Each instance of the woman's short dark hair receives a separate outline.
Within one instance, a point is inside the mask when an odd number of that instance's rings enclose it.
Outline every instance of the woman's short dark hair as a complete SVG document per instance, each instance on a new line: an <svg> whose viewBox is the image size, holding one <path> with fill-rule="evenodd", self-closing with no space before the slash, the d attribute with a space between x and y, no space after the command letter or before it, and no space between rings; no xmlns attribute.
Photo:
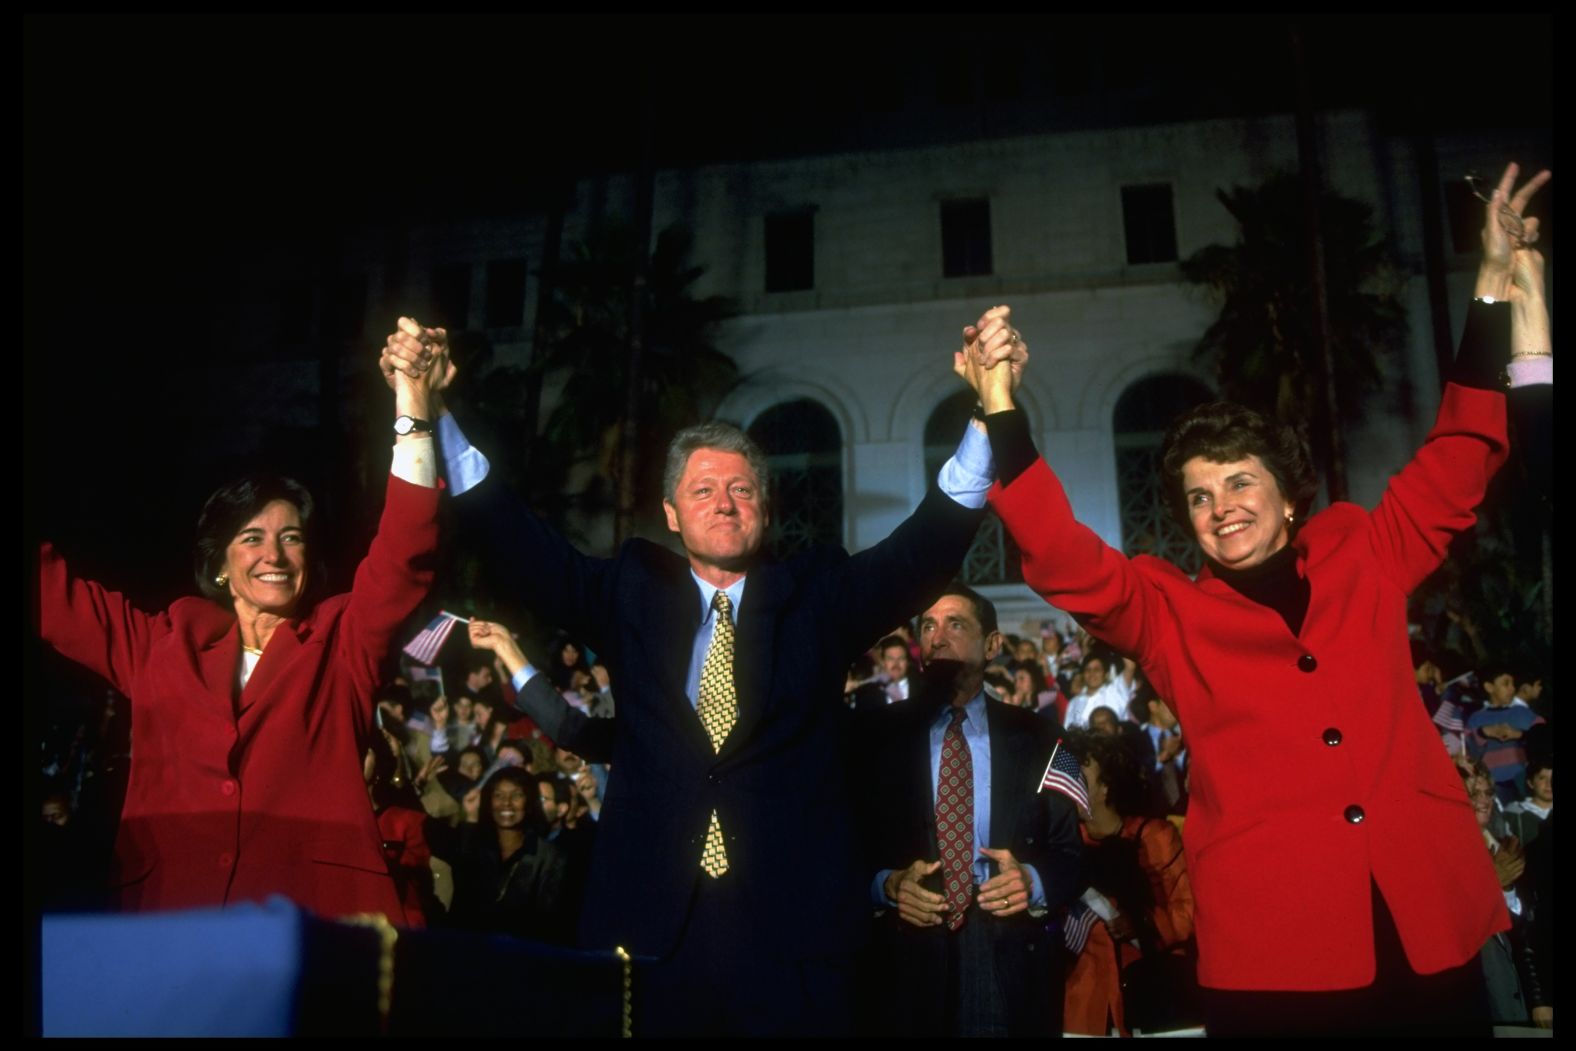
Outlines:
<svg viewBox="0 0 1576 1051"><path fill-rule="evenodd" d="M497 831L492 817L491 798L496 788L502 783L509 782L520 788L525 795L525 823L539 835L545 835L548 830L548 823L543 810L536 776L519 767L502 767L492 774L482 787L479 823L495 837Z"/></svg>
<svg viewBox="0 0 1576 1051"><path fill-rule="evenodd" d="M1036 696L1048 688L1046 679L1038 661L1029 660L1013 661L1008 665L1009 669L1015 673L1019 671L1025 671L1030 677L1033 690Z"/></svg>
<svg viewBox="0 0 1576 1051"><path fill-rule="evenodd" d="M1304 519L1318 489L1318 479L1307 443L1294 427L1279 423L1254 410L1229 402L1220 401L1204 404L1183 414L1170 425L1163 442L1161 467L1165 492L1175 519L1190 528L1190 516L1183 488L1183 466L1197 456L1213 463L1229 463L1257 455L1275 479L1285 500L1293 507L1296 525Z"/></svg>
<svg viewBox="0 0 1576 1051"><path fill-rule="evenodd" d="M1148 794L1145 773L1130 748L1120 736L1107 736L1084 730L1069 732L1067 744L1081 762L1092 758L1099 766L1100 778L1107 790L1106 803L1123 818L1144 814Z"/></svg>
<svg viewBox="0 0 1576 1051"><path fill-rule="evenodd" d="M215 582L223 571L228 547L242 528L275 500L282 500L296 507L308 546L309 558L312 551L314 502L308 490L295 480L279 475L255 473L231 481L215 490L206 501L198 520L194 557L194 575L199 591L226 609L233 609L233 598L227 587ZM306 592L302 596L298 612L305 612L324 580L323 567L315 559L308 567Z"/></svg>

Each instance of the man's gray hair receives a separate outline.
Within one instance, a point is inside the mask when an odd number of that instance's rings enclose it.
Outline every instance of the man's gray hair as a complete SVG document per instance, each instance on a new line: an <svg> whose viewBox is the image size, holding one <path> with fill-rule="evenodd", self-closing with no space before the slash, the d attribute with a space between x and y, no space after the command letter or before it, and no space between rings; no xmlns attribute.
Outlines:
<svg viewBox="0 0 1576 1051"><path fill-rule="evenodd" d="M743 430L733 424L720 421L711 421L686 428L678 433L669 445L663 483L664 500L674 502L678 486L691 455L700 449L714 449L743 456L757 477L761 506L769 505L770 489L770 468L764 452Z"/></svg>

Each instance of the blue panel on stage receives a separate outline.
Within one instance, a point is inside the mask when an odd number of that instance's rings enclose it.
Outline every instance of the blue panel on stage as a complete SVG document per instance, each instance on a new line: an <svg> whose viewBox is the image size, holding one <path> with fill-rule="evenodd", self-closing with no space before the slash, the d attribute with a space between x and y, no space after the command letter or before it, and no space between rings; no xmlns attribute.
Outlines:
<svg viewBox="0 0 1576 1051"><path fill-rule="evenodd" d="M285 899L275 898L266 904L162 914L45 916L42 926L42 1026L44 1036L285 1036L291 1034L302 960L303 914Z"/></svg>

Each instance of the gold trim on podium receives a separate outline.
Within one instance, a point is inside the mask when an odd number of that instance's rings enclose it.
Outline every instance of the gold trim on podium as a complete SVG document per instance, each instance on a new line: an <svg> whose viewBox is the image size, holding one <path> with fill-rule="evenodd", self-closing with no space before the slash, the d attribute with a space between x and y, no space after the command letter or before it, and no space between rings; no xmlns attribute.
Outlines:
<svg viewBox="0 0 1576 1051"><path fill-rule="evenodd" d="M371 928L380 936L377 985L377 1002L381 1033L388 1034L395 974L395 951L400 931L391 924L385 915L380 913L365 913L343 917L341 921L346 924Z"/></svg>

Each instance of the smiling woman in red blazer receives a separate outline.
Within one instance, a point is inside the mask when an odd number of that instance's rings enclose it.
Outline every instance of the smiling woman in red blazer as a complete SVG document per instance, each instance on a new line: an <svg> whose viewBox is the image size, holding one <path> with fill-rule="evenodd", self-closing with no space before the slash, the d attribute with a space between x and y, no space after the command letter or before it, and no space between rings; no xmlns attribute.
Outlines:
<svg viewBox="0 0 1576 1051"><path fill-rule="evenodd" d="M1488 481L1506 457L1506 400L1499 374L1513 336L1512 382L1551 382L1552 371L1534 220L1519 217L1545 172L1511 196L1517 169L1508 168L1486 211L1485 254L1460 353L1433 431L1371 512L1344 502L1306 518L1317 483L1304 446L1291 431L1239 406L1219 402L1190 412L1170 428L1162 461L1167 492L1207 558L1197 580L1153 557L1126 558L1076 521L1060 483L1034 450L1001 362L1025 356L1014 330L1002 346L1003 316L971 332L957 368L981 395L1000 477L990 500L1021 548L1025 581L1100 638L1136 659L1184 724L1193 760L1185 850L1196 897L1199 970L1212 1035L1380 1030L1487 1029L1475 954L1508 919L1460 783L1417 697L1407 641L1406 597L1443 560L1450 539L1471 526Z"/></svg>
<svg viewBox="0 0 1576 1051"><path fill-rule="evenodd" d="M116 883L122 909L174 909L257 901L277 893L322 916L379 911L398 923L402 913L362 777L364 744L375 737L371 691L395 632L430 587L438 499L430 411L430 384L452 367L444 361L424 378L391 377L398 416L393 464L380 528L347 593L311 601L321 577L307 557L313 545L312 500L304 488L287 479L256 475L224 486L209 498L198 524L197 579L203 597L181 599L159 614L139 611L122 595L75 576L49 544L41 550L36 597L39 634L64 655L100 674L132 701L132 768L116 843Z"/></svg>

